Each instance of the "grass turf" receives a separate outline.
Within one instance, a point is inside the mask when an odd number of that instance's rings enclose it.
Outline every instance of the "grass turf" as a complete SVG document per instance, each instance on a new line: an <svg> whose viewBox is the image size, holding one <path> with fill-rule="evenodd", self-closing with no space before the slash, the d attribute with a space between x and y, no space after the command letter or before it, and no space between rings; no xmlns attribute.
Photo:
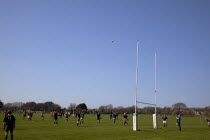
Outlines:
<svg viewBox="0 0 210 140"><path fill-rule="evenodd" d="M154 130L152 127L152 115L139 115L139 128L141 131L136 132L132 130L132 117L130 114L129 117L128 126L123 126L122 115L119 115L118 119L114 125L113 120L109 118L109 115L101 115L102 119L100 124L97 124L95 115L85 115L84 123L78 127L76 125L76 118L71 116L68 122L66 122L65 117L58 118L58 125L53 125L53 118L49 114L45 114L45 120L41 120L41 114L34 114L32 120L30 121L26 119L22 121L22 116L18 114L13 114L16 118L16 127L14 131L14 139L17 140L29 139L32 140L133 140L137 139L146 140L144 139L153 140L210 140L210 128L208 128L203 116L200 122L200 116L193 117L189 117L183 116L181 122L182 127L182 131L180 133L176 125L176 121L175 116L168 116L168 127L164 128L162 124L161 115L158 116L158 129ZM1 130L2 135L0 139L4 139L4 129ZM3 120L3 115L1 115L0 119Z"/></svg>

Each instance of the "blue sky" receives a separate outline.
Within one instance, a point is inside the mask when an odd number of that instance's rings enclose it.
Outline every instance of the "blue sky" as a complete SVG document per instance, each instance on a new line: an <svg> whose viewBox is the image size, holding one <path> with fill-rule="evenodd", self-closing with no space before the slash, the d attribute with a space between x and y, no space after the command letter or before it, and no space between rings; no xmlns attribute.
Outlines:
<svg viewBox="0 0 210 140"><path fill-rule="evenodd" d="M68 107L69 103L86 103L89 108L95 108L101 105L113 104L113 106L129 106L134 105L135 87L136 49L137 40L140 40L139 73L139 93L138 100L154 103L154 55L157 51L157 105L161 107L168 106L178 102L184 102L189 107L204 107L210 105L209 101L210 95L210 68L209 64L210 56L210 1L206 0L91 0L17 0L7 0L9 1L0 0L0 100L6 103L18 101L23 102L33 101L38 102L52 101L64 107ZM114 44L111 40L115 40Z"/></svg>

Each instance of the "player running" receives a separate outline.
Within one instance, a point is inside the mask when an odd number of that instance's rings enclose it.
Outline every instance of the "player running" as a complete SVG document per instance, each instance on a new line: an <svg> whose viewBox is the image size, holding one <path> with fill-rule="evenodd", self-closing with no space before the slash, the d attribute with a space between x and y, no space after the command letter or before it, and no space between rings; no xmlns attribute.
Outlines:
<svg viewBox="0 0 210 140"><path fill-rule="evenodd" d="M30 111L26 114L28 114L28 120L31 120L33 115L33 112Z"/></svg>
<svg viewBox="0 0 210 140"><path fill-rule="evenodd" d="M14 116L12 115L10 110L8 110L7 114L4 119L3 124L3 128L5 131L5 140L7 140L8 134L9 130L11 135L11 140L13 140L13 131L15 127L15 120L16 120Z"/></svg>
<svg viewBox="0 0 210 140"><path fill-rule="evenodd" d="M97 113L96 117L96 121L99 125L100 124L101 114L99 113Z"/></svg>
<svg viewBox="0 0 210 140"><path fill-rule="evenodd" d="M177 125L179 129L180 132L181 130L181 115L179 113L176 118Z"/></svg>
<svg viewBox="0 0 210 140"><path fill-rule="evenodd" d="M65 112L66 122L68 122L68 119L69 115L67 111L66 114Z"/></svg>
<svg viewBox="0 0 210 140"><path fill-rule="evenodd" d="M77 118L77 125L78 127L80 123L81 125L81 114L79 113L76 114Z"/></svg>
<svg viewBox="0 0 210 140"><path fill-rule="evenodd" d="M123 117L124 125L128 125L127 120L128 122L128 117L126 113L124 113Z"/></svg>
<svg viewBox="0 0 210 140"><path fill-rule="evenodd" d="M42 111L41 115L41 119L44 120L44 115Z"/></svg>
<svg viewBox="0 0 210 140"><path fill-rule="evenodd" d="M115 112L115 114L113 114L113 123L117 123L116 122L118 116Z"/></svg>
<svg viewBox="0 0 210 140"><path fill-rule="evenodd" d="M167 119L168 119L165 113L164 116L162 118L163 123L164 127L167 127Z"/></svg>
<svg viewBox="0 0 210 140"><path fill-rule="evenodd" d="M22 115L22 119L25 120L27 112L26 114L26 111L23 111Z"/></svg>
<svg viewBox="0 0 210 140"><path fill-rule="evenodd" d="M58 124L58 113L55 111L53 115L54 120L54 124Z"/></svg>

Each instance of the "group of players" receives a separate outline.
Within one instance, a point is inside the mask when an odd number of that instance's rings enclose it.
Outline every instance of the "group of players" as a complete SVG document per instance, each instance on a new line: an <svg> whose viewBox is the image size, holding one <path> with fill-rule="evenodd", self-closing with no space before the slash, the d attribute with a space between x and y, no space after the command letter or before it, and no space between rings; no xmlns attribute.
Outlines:
<svg viewBox="0 0 210 140"><path fill-rule="evenodd" d="M66 122L68 122L68 118L72 115L71 114L70 112L60 113L56 111L52 111L51 114L52 119L53 117L54 123L54 124L58 124L58 116L63 117L65 116L66 120ZM79 126L79 124L83 124L84 122L84 114L86 113L82 112L79 112L75 114L75 116L77 119L77 126ZM43 117L43 114L42 115ZM74 114L73 115L74 117Z"/></svg>
<svg viewBox="0 0 210 140"><path fill-rule="evenodd" d="M27 115L28 120L31 120L33 115L33 112L29 111L22 111L22 119L25 119Z"/></svg>
<svg viewBox="0 0 210 140"><path fill-rule="evenodd" d="M177 114L176 119L176 124L178 127L179 131L181 131L181 114ZM163 123L163 127L167 127L167 120L168 118L165 113L164 116L162 118Z"/></svg>
<svg viewBox="0 0 210 140"><path fill-rule="evenodd" d="M68 118L72 115L71 114L70 112L67 112L63 115L60 114L56 111L52 111L51 113L51 117L52 116L54 120L54 124L58 124L58 116L65 116L67 122L68 122ZM73 116L77 118L76 125L78 126L84 123L84 120L85 112L81 112L83 111L79 112L76 112L75 116L73 113ZM111 112L110 117L110 119L113 119L113 123L116 123L117 118L118 120L118 115L117 113L113 114ZM124 125L128 125L128 116L125 112L123 115L123 121ZM101 114L98 112L96 115L96 123L98 123L99 125L101 118ZM44 118L43 114L43 112L41 117Z"/></svg>
<svg viewBox="0 0 210 140"><path fill-rule="evenodd" d="M176 119L176 124L178 127L179 131L181 131L181 114L177 114ZM163 126L166 127L167 127L167 121L168 117L164 114L163 118L162 116ZM208 126L209 128L210 126L210 119L206 119Z"/></svg>
<svg viewBox="0 0 210 140"><path fill-rule="evenodd" d="M114 125L116 122L117 119L118 121L118 114L116 113L112 114L111 112L110 117L110 119L114 119L113 120ZM125 112L123 115L123 121L124 125L128 125L128 116ZM96 122L99 123L100 123L101 115L100 113L97 113L96 118Z"/></svg>
<svg viewBox="0 0 210 140"><path fill-rule="evenodd" d="M51 114L52 118L53 116L54 124L58 124L58 116L65 116L67 122L68 122L68 118L72 115L71 114L70 112L64 112L66 113L62 112L58 113L57 111L52 111ZM79 126L79 125L84 123L84 117L85 113L81 111L82 112L76 112L75 116L77 119L76 125ZM178 114L176 117L176 124L178 127L179 131L181 131L181 114ZM115 124L118 119L118 114L116 113L112 113L111 111L110 118L111 119L113 119L113 124ZM23 118L24 120L27 114L28 116L28 120L32 120L31 119L33 115L33 113L29 111L30 112L23 111ZM123 121L124 125L128 125L128 116L125 112L123 115ZM162 118L163 123L163 127L167 127L167 120L168 118L165 113L164 116ZM98 112L96 115L96 121L99 125L101 118L101 114ZM208 123L208 127L210 127L210 120L208 119L206 119L207 123ZM45 114L41 113L41 119L44 120L44 115ZM74 114L73 115L74 117Z"/></svg>
<svg viewBox="0 0 210 140"><path fill-rule="evenodd" d="M15 127L15 118L10 110L4 112L3 128L5 131L5 140L7 140L8 136L8 132L10 131L11 136L11 140L13 140L13 131ZM52 113L51 111L51 116L52 116L54 120L54 124L58 124L58 116L65 116L66 117L66 121L68 121L68 117L71 116L71 113L67 112L65 114L61 115L61 114L59 115L58 112L54 111ZM83 112L77 112L75 115L76 119L77 117L77 121L76 125L79 126L79 125L84 123L84 117L85 113ZM181 131L181 116L179 113L176 117L176 124L178 127L179 131ZM27 114L28 116L28 120L31 120L33 113L31 112L25 112L24 110L23 114L23 118L24 120ZM116 123L116 120L118 120L118 114L114 113L113 115L111 112L110 117L110 119L113 119L113 123ZM128 125L128 116L125 112L123 115L123 121L124 125ZM164 114L163 118L162 116L163 126L166 127L167 127L167 123L168 117ZM101 119L101 115L102 114L98 113L96 115L96 121L99 125ZM208 127L210 127L210 120L208 119L206 119L207 123L208 123ZM41 113L41 119L44 120L44 115L45 114ZM74 117L74 114L73 115Z"/></svg>

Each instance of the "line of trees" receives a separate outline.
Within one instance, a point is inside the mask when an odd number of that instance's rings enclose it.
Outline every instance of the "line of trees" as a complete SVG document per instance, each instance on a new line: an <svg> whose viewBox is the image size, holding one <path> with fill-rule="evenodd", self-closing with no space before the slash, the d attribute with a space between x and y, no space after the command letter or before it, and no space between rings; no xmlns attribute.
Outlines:
<svg viewBox="0 0 210 140"><path fill-rule="evenodd" d="M24 103L20 102L8 103L4 104L0 99L0 110L11 110L14 112L19 112L23 110L38 111L40 111L49 112L53 110L62 111L69 111L71 112L84 111L87 113L94 113L94 114L98 112L105 114L116 113L122 114L126 112L130 114L134 113L134 106L126 107L121 106L117 107L113 107L113 104L103 105L98 108L94 109L88 109L85 103L82 103L77 105L74 103L70 103L69 107L65 108L61 108L61 106L50 101L42 103L30 102ZM179 102L174 104L170 107L166 107L160 108L162 107L157 107L157 114L170 114L175 115L179 113L183 115L192 115L190 116L197 115L201 115L210 116L210 106L209 106L202 108L189 108L183 103ZM151 107L137 108L137 112L140 114L154 114L154 112L155 108L150 106Z"/></svg>
<svg viewBox="0 0 210 140"><path fill-rule="evenodd" d="M38 111L42 111L49 112L53 110L61 110L61 109L60 105L54 103L50 101L48 102L41 103L31 102L23 103L21 102L7 103L1 107L1 110L12 110L14 112L18 112L23 110Z"/></svg>
<svg viewBox="0 0 210 140"><path fill-rule="evenodd" d="M2 111L5 110L12 110L14 112L20 112L24 110L25 111L35 111L50 112L54 110L63 112L66 111L74 112L83 111L87 112L87 107L85 103L82 103L78 105L74 104L76 103L71 103L67 109L65 108L61 108L61 106L50 101L42 103L30 102L22 103L24 102L18 102L8 103L4 104L0 99L0 108Z"/></svg>
<svg viewBox="0 0 210 140"><path fill-rule="evenodd" d="M171 115L175 115L179 113L181 113L183 115L188 115L192 116L197 115L201 115L210 116L210 106L209 106L202 108L189 108L183 103L179 102L174 104L170 107L162 107L164 108L158 107L156 108L157 109L157 114L164 114ZM134 106L126 107L118 106L120 107L113 107L113 106L109 104L110 105L105 105L101 106L97 109L93 110L88 110L92 112L100 111L102 113L108 114L112 112L119 113L121 114L125 112L130 114L134 113ZM155 110L156 109L154 107L149 106L147 107L141 108L137 108L137 112L140 114L154 114Z"/></svg>

